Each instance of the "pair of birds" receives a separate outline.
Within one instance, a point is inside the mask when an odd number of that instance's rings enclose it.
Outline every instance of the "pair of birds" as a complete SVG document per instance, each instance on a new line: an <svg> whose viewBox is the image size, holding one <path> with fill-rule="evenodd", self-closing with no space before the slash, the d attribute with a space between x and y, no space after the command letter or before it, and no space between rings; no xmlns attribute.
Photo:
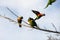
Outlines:
<svg viewBox="0 0 60 40"><path fill-rule="evenodd" d="M38 24L34 21L39 19L43 16L45 16L45 14L43 14L37 11L33 10L32 11L36 16L36 18L34 19L30 17L28 20L29 23L32 28L40 28L36 25ZM21 22L22 24L23 17L18 17L17 19L19 26L20 28L21 26Z"/></svg>

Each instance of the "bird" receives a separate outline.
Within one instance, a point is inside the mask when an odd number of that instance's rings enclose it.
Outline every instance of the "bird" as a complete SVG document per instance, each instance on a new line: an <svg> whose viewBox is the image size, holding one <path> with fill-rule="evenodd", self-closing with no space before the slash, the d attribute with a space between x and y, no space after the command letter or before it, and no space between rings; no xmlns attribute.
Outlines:
<svg viewBox="0 0 60 40"><path fill-rule="evenodd" d="M46 8L50 5L52 5L52 3L53 3L57 0L48 0L48 2L45 8Z"/></svg>
<svg viewBox="0 0 60 40"><path fill-rule="evenodd" d="M34 28L39 28L40 29L37 25L37 24L33 18L29 17L28 21L31 27Z"/></svg>
<svg viewBox="0 0 60 40"><path fill-rule="evenodd" d="M35 20L39 19L43 16L44 16L46 15L39 12L40 11L33 10L32 11L36 16Z"/></svg>
<svg viewBox="0 0 60 40"><path fill-rule="evenodd" d="M21 25L23 17L21 16L22 17L18 17L17 20L20 28L21 27L23 26Z"/></svg>

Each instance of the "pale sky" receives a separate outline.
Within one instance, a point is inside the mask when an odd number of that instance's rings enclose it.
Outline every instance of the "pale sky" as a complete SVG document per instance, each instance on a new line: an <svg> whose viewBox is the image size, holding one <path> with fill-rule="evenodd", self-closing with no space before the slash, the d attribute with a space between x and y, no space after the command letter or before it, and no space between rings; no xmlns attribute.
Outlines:
<svg viewBox="0 0 60 40"><path fill-rule="evenodd" d="M49 0L0 0L0 15L4 15L5 13L5 17L6 16L16 21L17 21L16 18L18 17L16 17L10 12L5 8L8 7L13 11L13 12L19 16L23 16L24 17L23 21L24 19L27 23L28 18L30 17L35 18L35 16L32 12L31 10L33 10L33 9L38 11L42 13L45 13L47 15L45 16L40 19L36 21L37 25L41 28L43 28L51 30L55 30L52 25L51 23L55 23L54 24L59 32L60 24L60 0L58 0L47 8L45 10L44 8L46 5L48 1ZM27 28L23 26L22 28L19 28L18 24L17 24L10 22L6 19L0 17L0 40L46 40L49 38L46 36L50 35L46 32L45 32L33 29ZM23 24L25 24L24 22Z"/></svg>

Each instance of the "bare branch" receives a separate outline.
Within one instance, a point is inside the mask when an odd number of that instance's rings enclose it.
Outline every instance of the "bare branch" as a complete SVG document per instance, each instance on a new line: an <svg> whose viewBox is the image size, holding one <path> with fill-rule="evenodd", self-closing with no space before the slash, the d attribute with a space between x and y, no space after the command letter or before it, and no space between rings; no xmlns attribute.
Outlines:
<svg viewBox="0 0 60 40"><path fill-rule="evenodd" d="M54 24L52 23L51 22L52 26L55 28L56 32L57 30Z"/></svg>
<svg viewBox="0 0 60 40"><path fill-rule="evenodd" d="M6 7L11 13L17 17L18 17L14 12L7 7Z"/></svg>
<svg viewBox="0 0 60 40"><path fill-rule="evenodd" d="M46 29L37 29L37 30L46 31L46 32L57 33L60 34L60 32L57 31L47 30ZM35 28L36 29L36 28Z"/></svg>
<svg viewBox="0 0 60 40"><path fill-rule="evenodd" d="M6 19L7 19L12 22L17 22L7 17L0 15L0 17L2 17Z"/></svg>
<svg viewBox="0 0 60 40"><path fill-rule="evenodd" d="M2 17L9 20L10 22L19 23L5 16L0 15L0 17ZM23 24L19 24L27 27L29 27L31 26L27 26Z"/></svg>
<svg viewBox="0 0 60 40"><path fill-rule="evenodd" d="M11 13L17 17L20 17L18 16L11 10L7 7L6 7ZM29 25L28 23L23 20L22 19L23 22Z"/></svg>
<svg viewBox="0 0 60 40"><path fill-rule="evenodd" d="M34 29L35 29L47 32L56 33L60 34L60 32L56 31L49 30L37 28L33 28ZM7 17L3 16L0 15L0 17L2 17L9 20L13 22L17 23L19 23ZM23 24L19 24L22 25L26 27L32 28L31 26L27 26Z"/></svg>

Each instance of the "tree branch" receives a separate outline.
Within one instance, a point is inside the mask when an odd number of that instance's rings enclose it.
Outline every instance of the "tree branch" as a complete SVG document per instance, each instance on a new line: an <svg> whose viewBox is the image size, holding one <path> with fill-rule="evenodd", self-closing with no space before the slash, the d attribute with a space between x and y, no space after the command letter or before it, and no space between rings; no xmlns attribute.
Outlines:
<svg viewBox="0 0 60 40"><path fill-rule="evenodd" d="M34 29L35 29L47 32L56 33L60 34L60 32L56 31L49 30L37 28L33 28ZM2 17L11 21L12 22L19 23L7 17L3 16L0 15L0 17ZM27 26L23 24L19 24L24 26L27 27L32 28L31 26Z"/></svg>
<svg viewBox="0 0 60 40"><path fill-rule="evenodd" d="M35 29L43 31L54 33L56 33L60 34L60 32L56 31L49 30L43 29L39 29L35 28Z"/></svg>
<svg viewBox="0 0 60 40"><path fill-rule="evenodd" d="M55 28L56 32L57 30L54 24L52 23L51 22L52 26Z"/></svg>
<svg viewBox="0 0 60 40"><path fill-rule="evenodd" d="M2 17L9 20L10 22L19 23L17 22L14 20L12 20L12 19L5 16L0 15L0 17ZM27 27L29 27L23 24L19 24Z"/></svg>
<svg viewBox="0 0 60 40"><path fill-rule="evenodd" d="M17 17L20 17L18 16L11 10L7 7L6 7L11 13ZM23 20L22 19L23 22L29 25L28 23Z"/></svg>

